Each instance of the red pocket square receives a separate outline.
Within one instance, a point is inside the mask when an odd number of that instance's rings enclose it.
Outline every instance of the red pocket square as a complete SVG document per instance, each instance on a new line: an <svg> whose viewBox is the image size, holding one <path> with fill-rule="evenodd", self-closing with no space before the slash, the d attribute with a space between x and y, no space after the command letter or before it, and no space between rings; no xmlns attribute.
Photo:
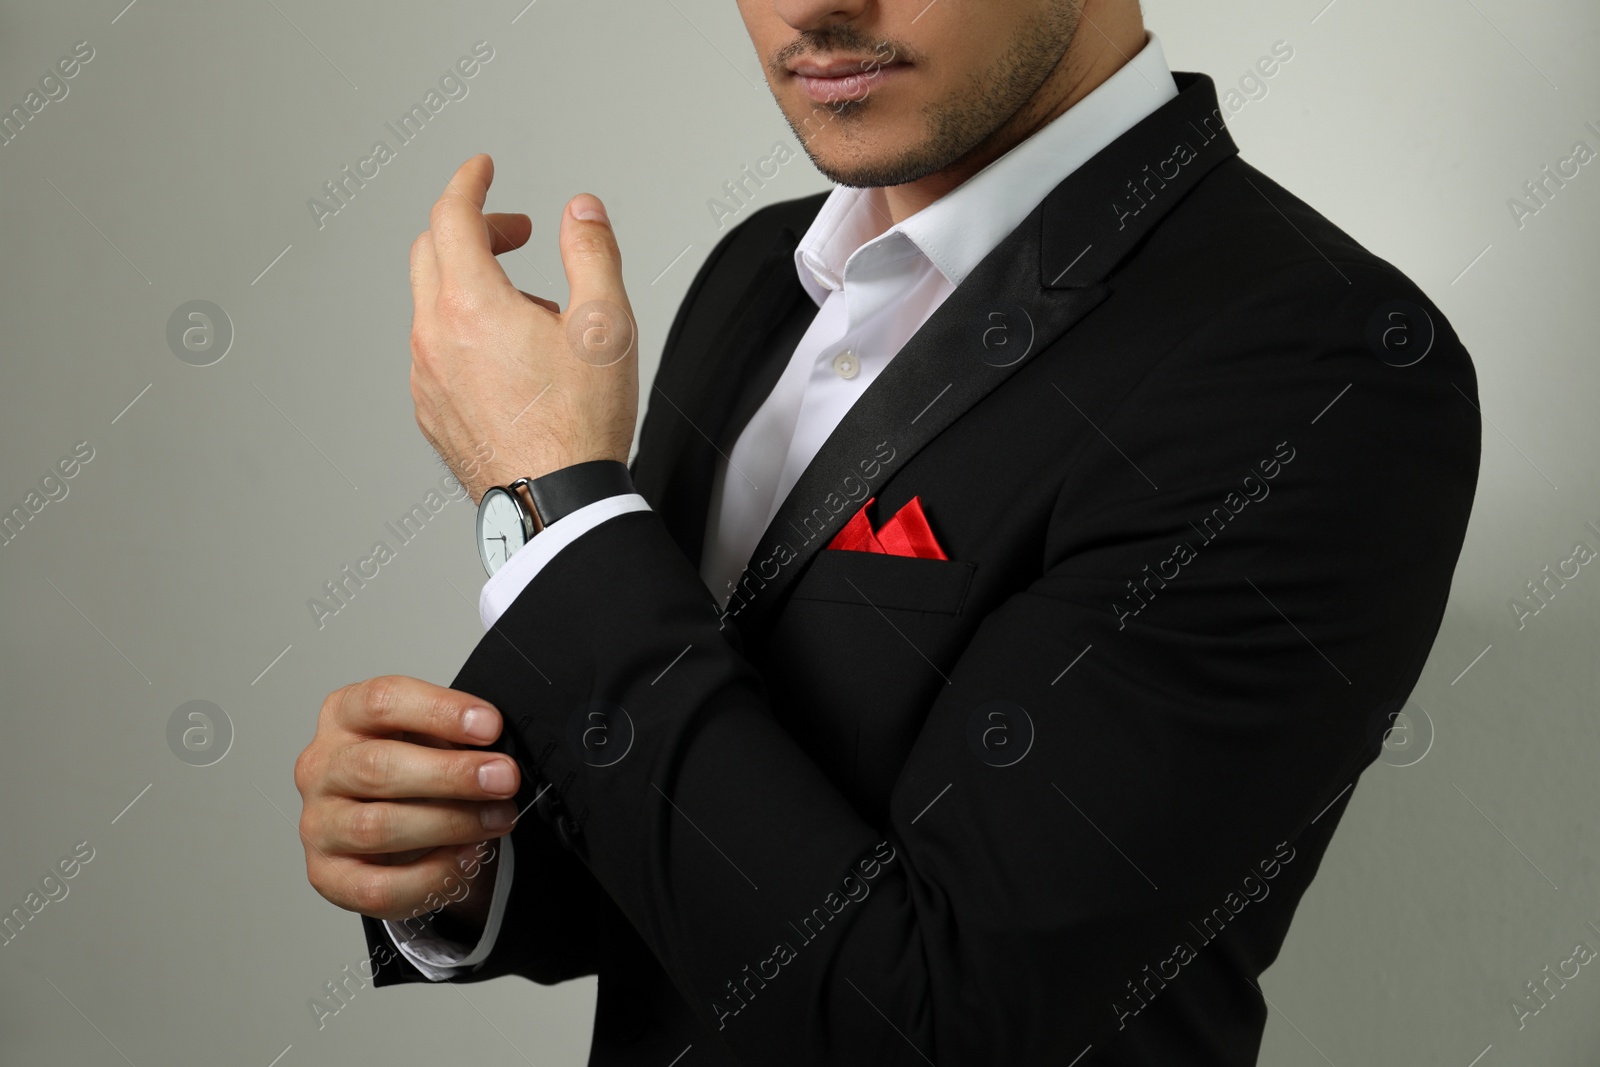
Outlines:
<svg viewBox="0 0 1600 1067"><path fill-rule="evenodd" d="M918 495L914 497L874 533L866 512L876 498L870 498L827 545L828 549L872 552L899 556L944 560L948 558L934 537Z"/></svg>

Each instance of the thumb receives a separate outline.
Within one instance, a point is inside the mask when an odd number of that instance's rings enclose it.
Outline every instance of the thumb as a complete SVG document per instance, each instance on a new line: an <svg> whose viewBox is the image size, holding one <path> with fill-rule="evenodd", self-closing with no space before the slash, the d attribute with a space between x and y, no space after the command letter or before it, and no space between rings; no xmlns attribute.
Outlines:
<svg viewBox="0 0 1600 1067"><path fill-rule="evenodd" d="M633 354L636 329L623 282L619 249L603 205L593 194L580 194L569 201L560 225L560 250L571 296L566 314L568 343L580 358L594 366L610 366Z"/></svg>
<svg viewBox="0 0 1600 1067"><path fill-rule="evenodd" d="M621 305L626 304L619 249L603 203L592 194L583 193L571 199L563 213L560 229L560 251L570 291L570 306L574 307L593 301L607 301Z"/></svg>

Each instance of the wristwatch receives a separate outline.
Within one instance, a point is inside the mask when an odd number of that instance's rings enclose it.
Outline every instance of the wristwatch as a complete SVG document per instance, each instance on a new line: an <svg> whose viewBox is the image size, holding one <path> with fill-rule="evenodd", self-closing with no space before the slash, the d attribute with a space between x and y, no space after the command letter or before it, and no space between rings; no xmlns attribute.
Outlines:
<svg viewBox="0 0 1600 1067"><path fill-rule="evenodd" d="M606 498L635 492L626 464L613 460L597 460L576 463L535 479L520 478L506 485L489 488L480 499L477 522L478 549L486 572L490 577L540 531L582 507Z"/></svg>

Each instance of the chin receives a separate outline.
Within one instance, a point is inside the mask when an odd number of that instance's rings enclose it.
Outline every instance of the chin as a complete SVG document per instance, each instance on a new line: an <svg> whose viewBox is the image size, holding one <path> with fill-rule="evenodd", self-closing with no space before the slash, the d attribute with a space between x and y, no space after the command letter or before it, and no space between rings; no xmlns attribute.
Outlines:
<svg viewBox="0 0 1600 1067"><path fill-rule="evenodd" d="M817 151L805 145L808 156L818 171L835 184L860 188L897 186L918 180L941 169L944 163L929 157L926 146L913 144L888 150L880 142L873 143L871 152L852 151L847 148ZM870 137L863 137L870 144Z"/></svg>
<svg viewBox="0 0 1600 1067"><path fill-rule="evenodd" d="M835 184L857 188L890 187L912 183L944 169L972 147L945 123L934 119L945 110L922 102L868 98L839 105L818 105L803 99L781 109L797 140L818 171Z"/></svg>
<svg viewBox="0 0 1600 1067"><path fill-rule="evenodd" d="M831 182L837 185L856 188L874 188L903 184L902 182L891 180L897 173L883 167L859 163L846 167L825 167L819 164L817 169Z"/></svg>

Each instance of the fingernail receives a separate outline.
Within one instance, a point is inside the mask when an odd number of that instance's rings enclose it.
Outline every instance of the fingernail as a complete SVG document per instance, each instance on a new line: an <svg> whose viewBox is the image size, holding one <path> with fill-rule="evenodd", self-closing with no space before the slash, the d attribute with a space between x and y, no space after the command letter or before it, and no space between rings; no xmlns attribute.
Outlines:
<svg viewBox="0 0 1600 1067"><path fill-rule="evenodd" d="M496 737L493 713L489 709L478 707L467 709L463 716L462 723L463 734L486 743Z"/></svg>
<svg viewBox="0 0 1600 1067"><path fill-rule="evenodd" d="M478 780L482 789L486 792L494 794L509 794L514 791L513 774L510 764L504 760L495 760L483 764L478 771Z"/></svg>
<svg viewBox="0 0 1600 1067"><path fill-rule="evenodd" d="M596 221L609 224L609 220L603 205L599 199L589 194L574 199L571 206L571 211L574 218L585 221Z"/></svg>
<svg viewBox="0 0 1600 1067"><path fill-rule="evenodd" d="M498 831L510 827L515 821L517 808L510 804L496 804L480 809L480 819L485 830L492 831Z"/></svg>

